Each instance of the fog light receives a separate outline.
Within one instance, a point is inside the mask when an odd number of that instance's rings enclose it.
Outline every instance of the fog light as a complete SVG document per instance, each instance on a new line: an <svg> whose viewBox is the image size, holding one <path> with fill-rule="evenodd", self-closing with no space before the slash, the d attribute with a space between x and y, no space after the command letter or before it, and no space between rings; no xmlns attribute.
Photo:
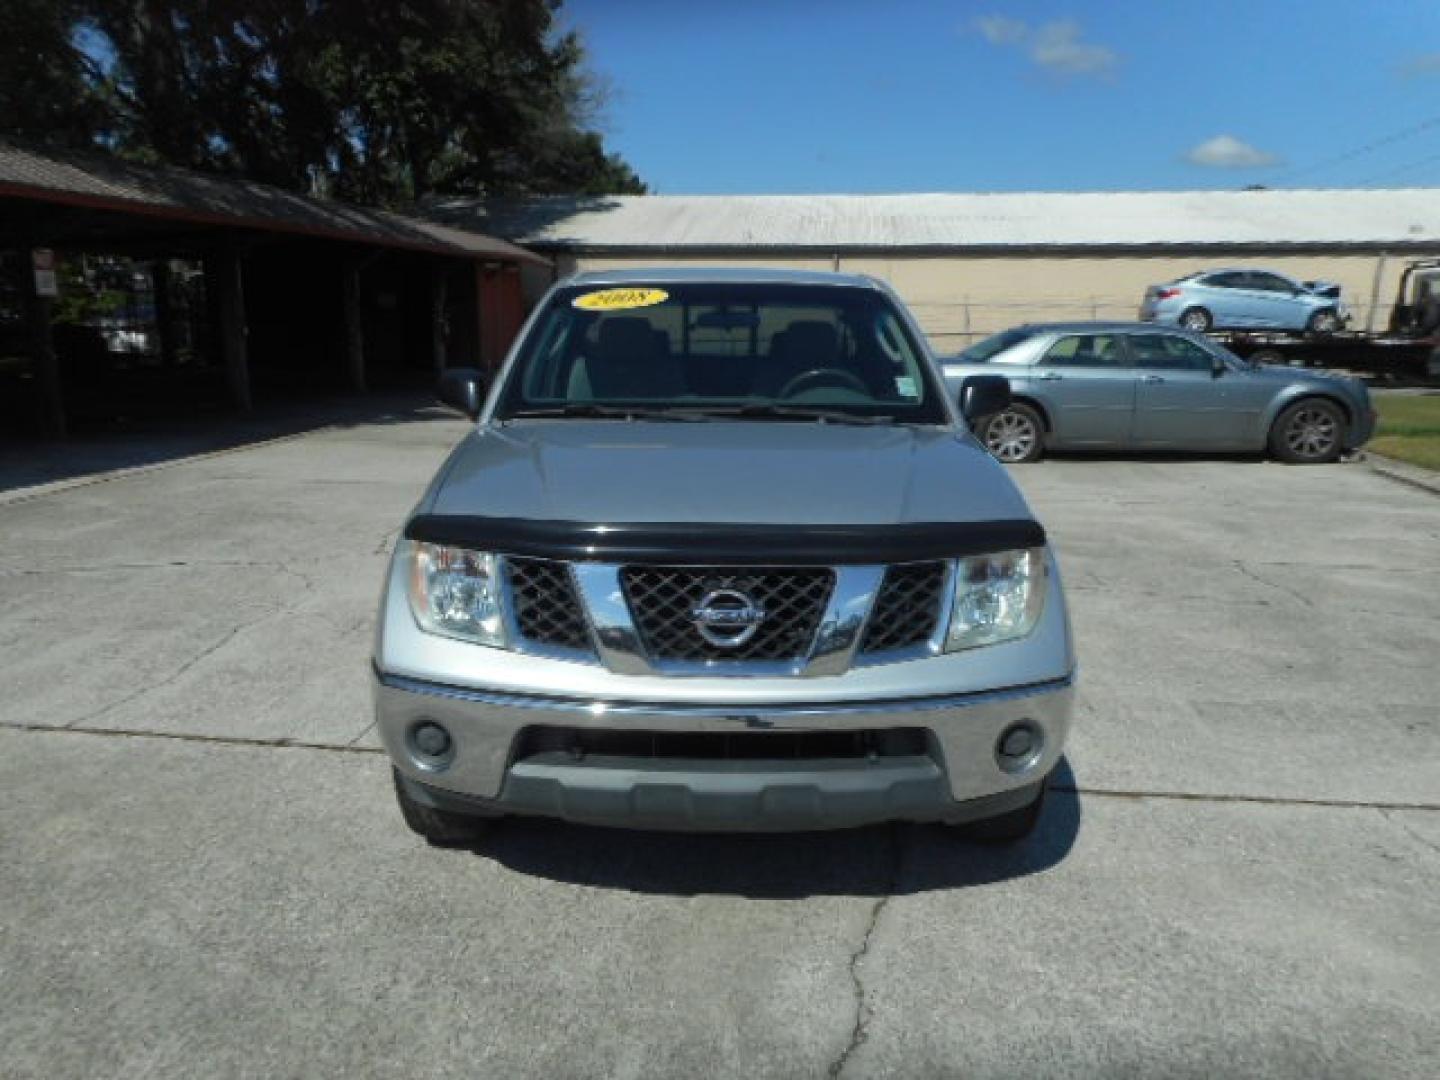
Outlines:
<svg viewBox="0 0 1440 1080"><path fill-rule="evenodd" d="M436 769L446 767L453 755L453 741L448 731L440 724L427 720L416 724L410 731L410 741L412 752L418 764L425 768Z"/></svg>
<svg viewBox="0 0 1440 1080"><path fill-rule="evenodd" d="M1001 768L1008 772L1021 772L1033 766L1040 759L1043 749L1043 736L1041 731L1033 722L1026 720L1012 725L1003 731L996 744L996 757Z"/></svg>

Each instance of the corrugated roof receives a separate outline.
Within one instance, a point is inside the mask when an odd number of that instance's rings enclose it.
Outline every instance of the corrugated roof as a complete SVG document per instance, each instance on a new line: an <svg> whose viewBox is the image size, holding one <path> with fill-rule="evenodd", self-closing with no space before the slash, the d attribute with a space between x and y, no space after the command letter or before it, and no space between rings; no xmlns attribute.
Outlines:
<svg viewBox="0 0 1440 1080"><path fill-rule="evenodd" d="M551 197L514 201L445 201L425 208L430 217L463 227L481 229L517 242L549 250L601 250L886 249L1201 246L1435 245L1440 242L1440 189L1362 190L1186 191L1182 192L861 195L641 196Z"/></svg>
<svg viewBox="0 0 1440 1080"><path fill-rule="evenodd" d="M301 196L272 186L241 179L217 177L175 168L143 166L100 156L28 149L0 143L0 197L68 204L211 225L302 234L340 240L459 256L545 262L533 253L483 233L458 229L438 222Z"/></svg>

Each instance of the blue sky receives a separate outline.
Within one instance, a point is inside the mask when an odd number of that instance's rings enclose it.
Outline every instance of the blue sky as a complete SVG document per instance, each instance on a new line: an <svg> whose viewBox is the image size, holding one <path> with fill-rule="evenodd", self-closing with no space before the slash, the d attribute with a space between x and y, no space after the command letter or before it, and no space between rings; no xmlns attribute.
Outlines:
<svg viewBox="0 0 1440 1080"><path fill-rule="evenodd" d="M612 84L604 126L608 141L661 193L750 193L1180 189L1245 187L1440 186L1440 0L1305 0L969 3L928 0L568 0L563 19L583 34L594 69Z"/></svg>

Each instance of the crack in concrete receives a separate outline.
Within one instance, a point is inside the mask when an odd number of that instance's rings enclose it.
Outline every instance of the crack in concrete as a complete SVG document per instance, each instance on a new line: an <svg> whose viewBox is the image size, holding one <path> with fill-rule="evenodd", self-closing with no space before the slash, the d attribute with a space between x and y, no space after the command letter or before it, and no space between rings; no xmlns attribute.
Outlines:
<svg viewBox="0 0 1440 1080"><path fill-rule="evenodd" d="M860 973L860 965L867 958L879 920L899 887L903 862L903 849L895 827L892 823L889 832L892 862L890 879L884 894L873 903L860 944L851 954L848 965L854 1000L854 1019L847 1043L827 1068L827 1076L833 1079L842 1075L852 1056L868 1039L873 1010L867 1000L866 988Z"/></svg>
<svg viewBox="0 0 1440 1080"><path fill-rule="evenodd" d="M108 738L158 740L221 745L262 749L293 749L355 754L383 755L385 751L381 748L298 740L287 737L265 738L213 735L198 733L158 731L138 729L98 728L74 726L57 727L40 724L6 721L0 720L0 729L32 733L47 733L61 735L81 735Z"/></svg>
<svg viewBox="0 0 1440 1080"><path fill-rule="evenodd" d="M204 742L247 747L303 749L349 753L385 754L384 748L355 745L374 727L373 721L358 735L344 743L295 740L288 737L263 738L135 729L88 727L79 722L67 726L0 720L0 729L37 733ZM1053 784L1053 791L1093 797L1133 800L1152 799L1208 803L1357 810L1440 812L1440 803L1370 801L1211 793L1110 789ZM897 846L897 880L900 853Z"/></svg>
<svg viewBox="0 0 1440 1080"><path fill-rule="evenodd" d="M71 565L52 567L0 569L0 576L40 576L62 574L104 573L118 571L161 570L176 568L255 568L296 572L279 563L247 560L169 560L156 562L115 563L80 566Z"/></svg>
<svg viewBox="0 0 1440 1080"><path fill-rule="evenodd" d="M271 611L254 619L231 628L213 643L188 659L159 682L140 687L130 693L110 702L64 726L68 729L90 724L107 714L147 695L158 691L173 683L198 664L221 649L243 631L278 614L278 611Z"/></svg>
<svg viewBox="0 0 1440 1080"><path fill-rule="evenodd" d="M347 749L351 748L355 748L358 743L377 727L377 721L371 721L353 738L349 740L344 744Z"/></svg>
<svg viewBox="0 0 1440 1080"><path fill-rule="evenodd" d="M1393 816L1395 808L1385 807L1377 807L1377 812L1387 821L1398 826L1414 840L1437 854L1440 854L1440 846L1414 829L1402 819Z"/></svg>
<svg viewBox="0 0 1440 1080"><path fill-rule="evenodd" d="M1440 804L1426 803L1406 803L1353 800L1235 794L1089 788L1074 785L1052 784L1051 790L1082 795L1133 800L1152 799L1200 802L1312 807L1338 809L1440 810Z"/></svg>
<svg viewBox="0 0 1440 1080"><path fill-rule="evenodd" d="M1233 565L1241 574L1262 585L1288 595L1307 607L1313 607L1314 603L1311 598L1293 589L1266 579L1247 566L1243 560L1233 560Z"/></svg>

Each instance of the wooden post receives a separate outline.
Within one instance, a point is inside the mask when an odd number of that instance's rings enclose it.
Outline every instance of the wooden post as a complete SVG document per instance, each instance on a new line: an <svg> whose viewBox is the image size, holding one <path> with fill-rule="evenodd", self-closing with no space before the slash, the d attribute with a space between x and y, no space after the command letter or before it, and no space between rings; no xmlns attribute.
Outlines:
<svg viewBox="0 0 1440 1080"><path fill-rule="evenodd" d="M42 429L47 437L64 440L68 433L61 383L58 358L54 346L52 328L53 298L37 295L32 277L27 286L30 348L40 399Z"/></svg>
<svg viewBox="0 0 1440 1080"><path fill-rule="evenodd" d="M447 314L448 268L442 264L437 264L432 270L431 293L431 332L433 367L437 375L443 372L447 365Z"/></svg>
<svg viewBox="0 0 1440 1080"><path fill-rule="evenodd" d="M247 330L243 290L242 259L238 247L229 244L208 263L213 268L218 306L220 349L231 401L237 411L248 412L253 407L248 365Z"/></svg>
<svg viewBox="0 0 1440 1080"><path fill-rule="evenodd" d="M366 377L361 298L360 265L354 262L346 262L342 268L343 317L345 337L345 349L349 387L352 392L364 393L366 389Z"/></svg>
<svg viewBox="0 0 1440 1080"><path fill-rule="evenodd" d="M152 263L152 281L159 352L162 366L167 369L174 368L176 359L176 345L171 298L171 280L169 259L160 258Z"/></svg>
<svg viewBox="0 0 1440 1080"><path fill-rule="evenodd" d="M1382 285L1387 261L1387 253L1383 251L1378 256L1372 280L1370 303L1366 323L1366 332L1373 332L1380 298L1379 292Z"/></svg>

